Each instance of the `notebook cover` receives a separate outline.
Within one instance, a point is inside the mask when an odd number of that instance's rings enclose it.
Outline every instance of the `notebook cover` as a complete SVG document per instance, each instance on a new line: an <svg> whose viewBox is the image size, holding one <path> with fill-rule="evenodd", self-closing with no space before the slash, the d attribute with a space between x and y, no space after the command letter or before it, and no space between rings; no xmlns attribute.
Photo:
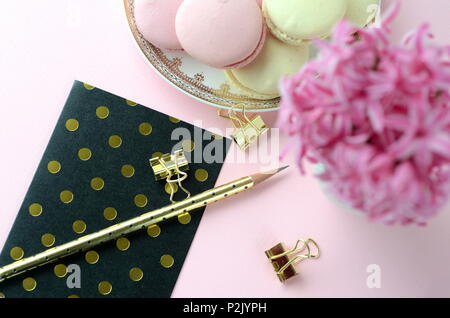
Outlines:
<svg viewBox="0 0 450 318"><path fill-rule="evenodd" d="M148 160L156 153L169 153L183 139L182 145L190 162L187 180L182 183L193 195L214 187L231 140L213 134L197 127L76 80L0 256L0 267L15 261L10 257L27 257L142 214L170 203L163 181L156 182ZM7 280L0 284L0 296L11 297L170 297L180 271L202 216L204 208L192 212L191 222L183 225L176 218L159 225L161 234L154 238L144 230L128 236L129 246L126 240L119 243L113 241L94 248L95 254L80 253ZM206 145L215 155L216 163L192 162L195 154L199 155ZM75 270L64 275L64 269L71 264L79 265L81 288L73 288ZM178 131L186 136L172 140L172 134L176 128L186 128ZM161 262L170 262L173 258L173 265L167 269ZM59 268L59 278L55 273L55 265L65 265ZM203 136L203 141L194 138L194 129L198 136ZM179 189L176 195L180 200L184 193Z"/></svg>

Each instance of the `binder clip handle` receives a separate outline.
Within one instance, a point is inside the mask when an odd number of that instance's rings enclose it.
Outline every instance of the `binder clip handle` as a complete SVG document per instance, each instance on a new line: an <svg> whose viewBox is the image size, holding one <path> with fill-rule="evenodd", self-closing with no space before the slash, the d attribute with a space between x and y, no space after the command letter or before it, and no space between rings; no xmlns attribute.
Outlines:
<svg viewBox="0 0 450 318"><path fill-rule="evenodd" d="M161 158L159 158L160 162L164 167L167 172L167 176L166 181L169 185L171 189L170 196L170 201L173 203L177 201L174 201L173 197L175 193L174 183L177 183L179 188L188 195L187 196L186 198L190 198L191 194L188 190L183 187L182 182L183 181L188 178L188 174L180 169L178 165L178 160L176 155L175 158L175 174L173 174L171 170L163 163ZM179 176L175 179L171 179L174 175Z"/></svg>
<svg viewBox="0 0 450 318"><path fill-rule="evenodd" d="M235 129L235 131L231 136L233 140L237 143L241 150L246 150L252 143L258 139L258 137L265 133L268 129L264 121L261 116L256 116L251 119L247 116L246 112L246 108L244 103L240 103L235 105L234 105L228 110L228 114L226 115L223 114L222 110L218 110L218 116L225 118L230 119ZM236 108L240 106L242 110L242 114L240 115L236 112Z"/></svg>
<svg viewBox="0 0 450 318"><path fill-rule="evenodd" d="M182 185L182 181L188 178L188 174L184 171L189 169L187 160L182 149L177 150L172 154L166 154L150 159L150 164L152 168L155 175L155 180L161 180L165 179L170 188L170 201L175 204L174 195L176 191L174 184L177 184L178 186L187 196L188 199L192 194ZM174 179L171 177L177 177Z"/></svg>
<svg viewBox="0 0 450 318"><path fill-rule="evenodd" d="M283 282L292 277L297 275L298 273L294 265L306 259L315 259L320 257L320 247L313 239L309 238L305 240L301 239L297 240L295 246L291 249L287 250L282 243L280 243L265 252L272 264L277 275L281 282ZM300 254L305 251L307 253Z"/></svg>

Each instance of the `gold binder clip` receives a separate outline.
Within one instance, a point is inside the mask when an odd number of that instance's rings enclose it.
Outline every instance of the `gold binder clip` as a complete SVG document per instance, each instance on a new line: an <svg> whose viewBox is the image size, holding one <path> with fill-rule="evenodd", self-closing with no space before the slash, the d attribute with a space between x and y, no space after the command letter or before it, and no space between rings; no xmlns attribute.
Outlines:
<svg viewBox="0 0 450 318"><path fill-rule="evenodd" d="M173 197L176 191L175 188L177 183L180 189L187 194L187 199L191 196L190 192L182 186L182 182L189 176L185 171L189 170L188 162L186 158L182 149L179 150L177 150L172 154L166 154L152 158L150 160L150 164L153 170L155 176L155 180L159 181L165 179L170 188L170 201L174 203ZM172 179L173 175L177 179Z"/></svg>
<svg viewBox="0 0 450 318"><path fill-rule="evenodd" d="M219 116L225 118L230 119L235 129L231 137L238 145L241 150L245 150L263 134L267 132L268 128L265 123L261 116L257 115L251 119L247 117L245 108L245 104L241 103L234 106L230 108L227 115L222 113L222 110L217 111ZM235 108L241 106L242 110L242 114L238 115Z"/></svg>
<svg viewBox="0 0 450 318"><path fill-rule="evenodd" d="M280 243L265 252L266 256L268 257L271 262L276 273L280 281L283 282L297 275L298 272L294 265L306 259L313 258L319 258L320 254L320 249L316 242L310 238L305 240L299 239L296 244L295 247L289 250L286 249L283 243ZM310 244L314 246L315 250L313 254ZM305 251L306 249L306 254L299 254L304 251Z"/></svg>

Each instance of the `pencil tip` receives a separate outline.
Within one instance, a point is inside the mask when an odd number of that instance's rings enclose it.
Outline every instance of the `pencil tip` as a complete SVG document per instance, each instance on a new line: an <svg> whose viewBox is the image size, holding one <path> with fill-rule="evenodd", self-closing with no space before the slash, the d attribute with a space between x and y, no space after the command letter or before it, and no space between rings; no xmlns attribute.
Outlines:
<svg viewBox="0 0 450 318"><path fill-rule="evenodd" d="M289 166L287 165L273 170L262 173L259 173L251 175L251 178L255 181L255 185L260 183L266 180L272 176L277 174L282 171L288 168Z"/></svg>
<svg viewBox="0 0 450 318"><path fill-rule="evenodd" d="M280 167L278 170L278 172L280 172L290 167L288 166L290 165L285 165L287 166Z"/></svg>

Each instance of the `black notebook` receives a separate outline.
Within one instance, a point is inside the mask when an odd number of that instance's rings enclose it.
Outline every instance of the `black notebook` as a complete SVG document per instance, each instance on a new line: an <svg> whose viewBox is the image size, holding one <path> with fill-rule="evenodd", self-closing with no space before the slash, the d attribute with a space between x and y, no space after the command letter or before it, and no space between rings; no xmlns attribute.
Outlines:
<svg viewBox="0 0 450 318"><path fill-rule="evenodd" d="M0 267L86 235L171 203L165 181L156 181L149 163L150 157L172 152L178 146L183 149L189 161L188 177L182 185L194 195L214 187L231 140L213 134L177 119L86 84L76 81L73 87L21 207L9 236L0 256ZM0 297L170 297L203 213L203 208L192 213L190 221L174 219L115 241L109 242L85 252L65 258L0 283ZM213 162L202 158L202 149L215 149ZM178 188L174 199L183 200L185 193Z"/></svg>

